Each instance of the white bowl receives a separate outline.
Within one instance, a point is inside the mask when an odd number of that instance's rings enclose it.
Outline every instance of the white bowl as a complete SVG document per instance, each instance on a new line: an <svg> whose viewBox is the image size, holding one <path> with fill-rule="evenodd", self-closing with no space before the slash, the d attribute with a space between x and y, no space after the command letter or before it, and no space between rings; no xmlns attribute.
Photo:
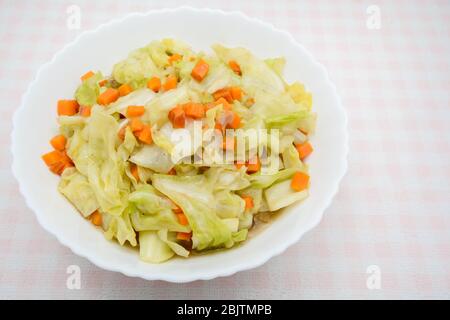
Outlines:
<svg viewBox="0 0 450 320"><path fill-rule="evenodd" d="M164 280L174 282L184 282L230 275L240 271L260 266L272 257L279 254L300 239L303 234L318 224L338 189L338 185L346 170L347 143L346 114L340 103L335 87L328 78L326 70L300 45L288 33L276 29L270 25L236 12L226 13L218 10L183 8L153 11L143 14L131 14L120 20L116 20L84 33L58 53L51 61L43 66L23 97L22 105L15 114L12 138L13 170L27 204L35 213L41 225L75 253L88 259L99 267L150 280ZM318 113L317 130L311 141L315 149L309 160L311 179L310 197L305 201L289 207L263 231L237 248L186 259L173 259L163 264L148 264L140 261L137 251L106 240L101 232L81 217L65 198L57 192L58 177L50 173L40 156L51 149L47 140L57 133L56 112L56 100L63 98L71 98L79 82L79 76L88 70L100 70L106 74L110 73L112 66L134 49L145 45L152 40L165 37L178 38L188 43L195 49L208 50L212 44L219 43L230 46L244 46L262 58L284 56L287 61L285 76L288 81L300 80L313 94L313 108Z"/></svg>

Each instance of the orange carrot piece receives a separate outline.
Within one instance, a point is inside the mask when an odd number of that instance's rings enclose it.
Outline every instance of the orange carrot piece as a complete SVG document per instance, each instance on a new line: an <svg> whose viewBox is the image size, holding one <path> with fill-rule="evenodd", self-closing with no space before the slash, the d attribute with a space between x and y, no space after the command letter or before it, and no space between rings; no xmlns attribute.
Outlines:
<svg viewBox="0 0 450 320"><path fill-rule="evenodd" d="M133 91L133 88L128 84L122 84L118 89L120 97L121 96L122 98L122 96L126 96L127 95Z"/></svg>
<svg viewBox="0 0 450 320"><path fill-rule="evenodd" d="M130 166L130 171L133 176L136 180L138 183L140 180L138 172L138 166L136 164L132 163Z"/></svg>
<svg viewBox="0 0 450 320"><path fill-rule="evenodd" d="M250 173L254 173L260 170L261 166L261 165L260 161L258 157L256 157L256 160L254 160L248 163L247 166L247 172Z"/></svg>
<svg viewBox="0 0 450 320"><path fill-rule="evenodd" d="M138 117L142 116L145 112L145 107L143 106L128 106L127 111L127 117L130 118L134 117Z"/></svg>
<svg viewBox="0 0 450 320"><path fill-rule="evenodd" d="M253 198L250 196L242 196L242 198L245 202L245 209L252 209L254 206Z"/></svg>
<svg viewBox="0 0 450 320"><path fill-rule="evenodd" d="M52 145L54 149L61 151L63 151L65 148L66 143L66 139L64 135L57 135L50 140L50 144Z"/></svg>
<svg viewBox="0 0 450 320"><path fill-rule="evenodd" d="M213 96L215 100L218 100L220 98L224 98L227 102L231 103L233 102L233 98L229 89L230 88L222 88L213 93Z"/></svg>
<svg viewBox="0 0 450 320"><path fill-rule="evenodd" d="M49 166L50 171L58 175L61 175L65 168L65 164L62 162L58 162Z"/></svg>
<svg viewBox="0 0 450 320"><path fill-rule="evenodd" d="M302 172L296 172L291 181L291 188L296 191L298 192L303 190L307 188L308 187L309 179L309 175L306 174Z"/></svg>
<svg viewBox="0 0 450 320"><path fill-rule="evenodd" d="M168 173L168 175L176 175L177 174L175 168L171 168Z"/></svg>
<svg viewBox="0 0 450 320"><path fill-rule="evenodd" d="M171 121L174 128L184 128L185 126L185 113L182 106L177 106L171 110L168 115L169 120Z"/></svg>
<svg viewBox="0 0 450 320"><path fill-rule="evenodd" d="M168 63L171 65L174 63L172 62L180 61L182 59L182 55L175 53L176 54L172 54L168 59Z"/></svg>
<svg viewBox="0 0 450 320"><path fill-rule="evenodd" d="M102 215L98 212L100 211L96 210L90 216L91 221L94 225L99 226L102 224Z"/></svg>
<svg viewBox="0 0 450 320"><path fill-rule="evenodd" d="M55 150L53 151L43 155L42 158L47 165L51 171L59 175L63 172L65 168L74 166L72 161L64 151L61 151Z"/></svg>
<svg viewBox="0 0 450 320"><path fill-rule="evenodd" d="M163 89L166 91L176 88L177 84L177 80L178 81L176 76L170 75L171 76L167 77L166 81L163 85Z"/></svg>
<svg viewBox="0 0 450 320"><path fill-rule="evenodd" d="M175 215L177 215L178 222L182 225L188 225L188 221L186 215L183 213L179 213Z"/></svg>
<svg viewBox="0 0 450 320"><path fill-rule="evenodd" d="M102 79L104 80L100 80L98 83L99 86L101 87L105 86L108 81L107 79Z"/></svg>
<svg viewBox="0 0 450 320"><path fill-rule="evenodd" d="M85 117L89 117L91 114L91 106L80 106L79 112L81 116Z"/></svg>
<svg viewBox="0 0 450 320"><path fill-rule="evenodd" d="M306 143L298 144L297 143L296 148L299 154L300 159L302 160L304 159L313 152L313 150L312 145L308 142L304 142Z"/></svg>
<svg viewBox="0 0 450 320"><path fill-rule="evenodd" d="M63 157L61 152L57 150L53 150L55 151L52 151L43 155L42 156L43 161L45 162L47 166L50 166L59 162L61 162L61 161Z"/></svg>
<svg viewBox="0 0 450 320"><path fill-rule="evenodd" d="M130 120L129 125L133 133L141 131L144 127L144 123L138 118L134 118Z"/></svg>
<svg viewBox="0 0 450 320"><path fill-rule="evenodd" d="M238 170L246 164L242 163L237 163L239 162L235 163L235 166Z"/></svg>
<svg viewBox="0 0 450 320"><path fill-rule="evenodd" d="M172 211L176 214L183 214L183 210L177 205L174 203L174 206L176 207L172 208Z"/></svg>
<svg viewBox="0 0 450 320"><path fill-rule="evenodd" d="M202 59L200 59L197 63L192 70L191 75L194 79L200 82L205 78L209 70L209 65Z"/></svg>
<svg viewBox="0 0 450 320"><path fill-rule="evenodd" d="M242 90L238 87L231 87L230 89L230 93L233 99L236 100L240 101L242 98Z"/></svg>
<svg viewBox="0 0 450 320"><path fill-rule="evenodd" d="M149 125L144 125L142 130L140 130L137 134L137 138L142 142L146 144L151 144L153 141L151 131L151 129Z"/></svg>
<svg viewBox="0 0 450 320"><path fill-rule="evenodd" d="M192 103L187 103L183 105L183 109L184 111L186 116L189 117L196 119L200 119L204 117L205 117L205 107L200 103L196 103L190 102Z"/></svg>
<svg viewBox="0 0 450 320"><path fill-rule="evenodd" d="M224 110L230 110L232 109L232 105L223 97L221 97L215 101L214 104L216 106L222 104Z"/></svg>
<svg viewBox="0 0 450 320"><path fill-rule="evenodd" d="M79 106L78 102L75 100L59 100L57 106L57 112L59 116L70 116L74 115L78 112Z"/></svg>
<svg viewBox="0 0 450 320"><path fill-rule="evenodd" d="M187 241L191 239L192 234L190 233L188 233L178 232L176 237L178 241L179 240L183 240Z"/></svg>
<svg viewBox="0 0 450 320"><path fill-rule="evenodd" d="M68 156L66 151L64 151L66 150L62 151L62 159L61 161L66 165L68 165L73 166L73 162L71 158Z"/></svg>
<svg viewBox="0 0 450 320"><path fill-rule="evenodd" d="M231 112L232 112L232 120L227 124L227 128L229 128L236 129L240 127L241 122L240 118L238 114L234 112L230 111Z"/></svg>
<svg viewBox="0 0 450 320"><path fill-rule="evenodd" d="M157 77L153 77L147 81L147 87L156 93L159 92L159 91L161 87L161 80Z"/></svg>
<svg viewBox="0 0 450 320"><path fill-rule="evenodd" d="M82 76L81 76L80 80L81 78L81 81L84 81L88 79L94 75L94 72L90 71L89 71L86 73Z"/></svg>
<svg viewBox="0 0 450 320"><path fill-rule="evenodd" d="M119 91L119 90L111 88L109 88L101 94L99 96L97 100L97 102L101 105L107 105L111 103L116 101L119 97L120 96Z"/></svg>
<svg viewBox="0 0 450 320"><path fill-rule="evenodd" d="M231 59L228 63L228 64L233 71L234 72L238 75L242 75L241 69L239 65L236 61L232 60Z"/></svg>

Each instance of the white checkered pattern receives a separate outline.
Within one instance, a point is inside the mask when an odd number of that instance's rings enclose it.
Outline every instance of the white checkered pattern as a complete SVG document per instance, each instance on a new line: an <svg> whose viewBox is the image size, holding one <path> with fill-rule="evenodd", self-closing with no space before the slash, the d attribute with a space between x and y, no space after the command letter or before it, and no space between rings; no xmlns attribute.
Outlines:
<svg viewBox="0 0 450 320"><path fill-rule="evenodd" d="M180 1L50 1L0 0L0 146L0 266L0 298L145 298L149 299L254 298L268 299L289 298L450 298L450 66L450 1L436 1L330 1L321 0L307 1ZM9 150L12 114L20 104L20 99L39 67L82 31L131 12L167 7L175 7L184 4L230 10L240 10L250 16L257 17L288 31L327 67L331 78L336 84L349 117L350 145L349 170L331 207L327 210L323 222L282 255L271 260L262 267L220 279L183 284L144 281L101 270L61 245L38 225L33 213L26 207L10 170L11 158ZM66 28L66 8L73 3L82 9L82 29L74 31ZM66 289L66 268L73 263L81 268L82 290ZM366 27L367 7L373 4L381 9L381 30L371 30ZM381 269L381 290L368 290L366 268L375 264Z"/></svg>

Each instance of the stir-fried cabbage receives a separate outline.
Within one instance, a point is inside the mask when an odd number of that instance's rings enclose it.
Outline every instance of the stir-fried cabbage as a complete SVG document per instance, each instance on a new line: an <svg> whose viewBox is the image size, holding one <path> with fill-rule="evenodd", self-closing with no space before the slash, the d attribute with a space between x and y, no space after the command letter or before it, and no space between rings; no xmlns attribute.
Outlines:
<svg viewBox="0 0 450 320"><path fill-rule="evenodd" d="M42 157L53 172L62 174L58 189L82 215L103 229L106 238L115 240L122 245L138 246L141 260L151 263L161 263L175 256L186 258L196 252L233 247L246 240L249 232L254 227L254 216L260 214L268 215L307 197L309 184L308 167L305 160L313 150L309 137L315 131L316 114L312 112L312 95L301 82L287 83L282 76L287 61L282 57L261 59L245 48L227 48L219 44L212 45L213 53L195 52L184 42L171 39L162 39L135 50L113 67L112 74L106 77L100 72L85 74L74 95L75 100L58 105L59 141L64 141L64 146L52 144L57 150Z"/></svg>

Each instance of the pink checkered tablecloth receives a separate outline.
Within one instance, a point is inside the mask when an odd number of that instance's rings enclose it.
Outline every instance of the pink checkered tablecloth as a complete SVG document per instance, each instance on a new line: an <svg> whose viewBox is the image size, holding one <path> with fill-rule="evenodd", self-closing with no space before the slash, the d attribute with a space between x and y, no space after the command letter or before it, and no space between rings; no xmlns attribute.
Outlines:
<svg viewBox="0 0 450 320"><path fill-rule="evenodd" d="M209 0L205 1L48 1L0 0L0 153L0 298L145 298L149 299L174 298L182 299L223 298L249 299L348 298L364 299L395 298L450 298L450 1L358 1L354 0L268 1ZM333 203L319 226L303 237L300 242L259 268L216 280L179 284L172 284L159 281L150 282L99 269L60 244L39 226L34 215L26 206L11 172L10 136L13 112L19 107L21 97L40 66L84 30L89 30L111 19L121 17L130 12L182 5L241 11L287 30L325 66L336 85L349 118L350 147L348 172ZM81 289L67 289L67 267L75 264L81 269ZM68 9L73 4L81 9L81 28L73 31L67 28Z"/></svg>

